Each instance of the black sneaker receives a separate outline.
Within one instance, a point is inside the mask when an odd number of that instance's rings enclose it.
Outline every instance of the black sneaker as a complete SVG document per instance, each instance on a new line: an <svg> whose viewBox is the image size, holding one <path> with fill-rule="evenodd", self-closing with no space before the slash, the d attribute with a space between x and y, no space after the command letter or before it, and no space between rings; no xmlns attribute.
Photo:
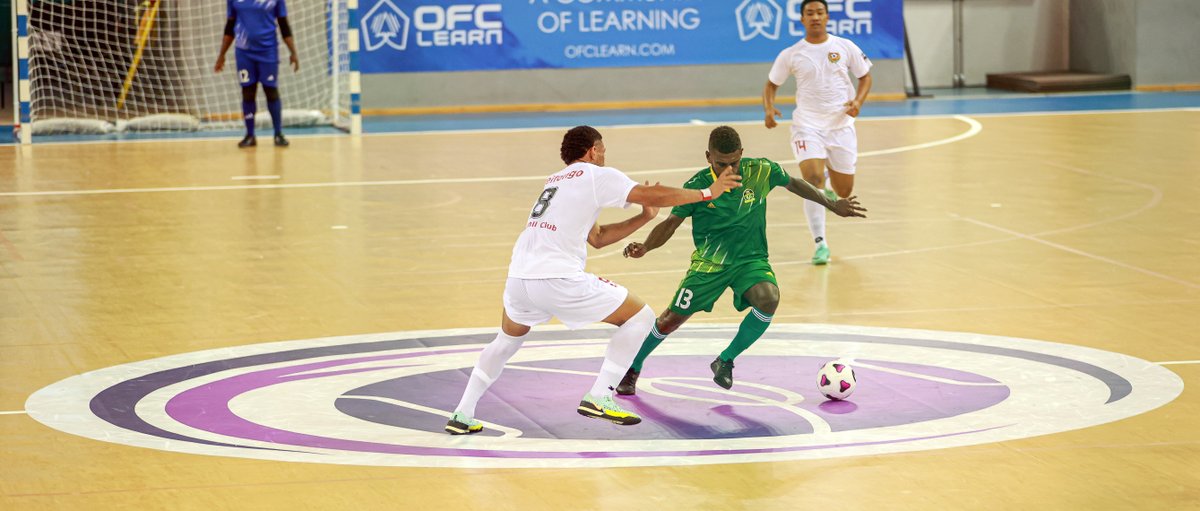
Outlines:
<svg viewBox="0 0 1200 511"><path fill-rule="evenodd" d="M238 144L239 149L240 148L252 147L256 146L256 137L253 135L246 135Z"/></svg>
<svg viewBox="0 0 1200 511"><path fill-rule="evenodd" d="M274 137L274 145L277 147L286 147L290 145L287 139L281 134L276 134Z"/></svg>
<svg viewBox="0 0 1200 511"><path fill-rule="evenodd" d="M619 384L616 388L616 393L619 395L635 395L637 381L641 373L630 368L627 372Z"/></svg>
<svg viewBox="0 0 1200 511"><path fill-rule="evenodd" d="M714 372L713 381L722 388L729 389L732 387L733 381L732 371L734 367L733 361L724 361L719 357L710 364L710 369Z"/></svg>

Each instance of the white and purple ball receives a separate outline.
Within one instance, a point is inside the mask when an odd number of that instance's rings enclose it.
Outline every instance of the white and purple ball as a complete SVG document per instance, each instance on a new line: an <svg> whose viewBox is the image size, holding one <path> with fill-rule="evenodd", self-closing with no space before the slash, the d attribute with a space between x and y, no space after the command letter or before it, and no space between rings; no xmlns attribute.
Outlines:
<svg viewBox="0 0 1200 511"><path fill-rule="evenodd" d="M849 397L854 391L856 387L856 377L853 369L843 358L826 362L817 373L817 389L827 398L833 400L843 400Z"/></svg>

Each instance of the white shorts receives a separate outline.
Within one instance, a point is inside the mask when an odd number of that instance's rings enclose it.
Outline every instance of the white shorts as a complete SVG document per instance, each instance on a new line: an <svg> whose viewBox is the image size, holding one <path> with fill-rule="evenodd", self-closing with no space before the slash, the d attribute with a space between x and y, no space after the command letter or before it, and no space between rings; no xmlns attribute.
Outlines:
<svg viewBox="0 0 1200 511"><path fill-rule="evenodd" d="M793 124L791 130L793 152L797 160L801 162L811 159L827 159L827 166L837 172L844 174L854 174L856 170L857 154L857 138L855 129L853 125L841 129L826 131L810 129Z"/></svg>
<svg viewBox="0 0 1200 511"><path fill-rule="evenodd" d="M589 273L578 277L549 279L526 279L508 278L503 295L504 310L510 319L519 324L532 327L556 317L572 330L601 321L616 311L629 294L625 287Z"/></svg>

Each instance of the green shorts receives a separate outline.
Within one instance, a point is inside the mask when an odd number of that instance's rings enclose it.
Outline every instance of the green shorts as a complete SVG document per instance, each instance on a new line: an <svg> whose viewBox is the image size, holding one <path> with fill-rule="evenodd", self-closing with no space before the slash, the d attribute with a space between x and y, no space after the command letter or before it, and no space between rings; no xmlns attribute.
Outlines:
<svg viewBox="0 0 1200 511"><path fill-rule="evenodd" d="M680 315L690 315L700 311L711 312L714 305L727 287L734 291L734 306L739 312L751 306L744 295L750 288L761 282L770 282L778 287L775 275L768 261L763 259L744 262L715 273L701 273L689 271L683 280L674 296L670 309Z"/></svg>

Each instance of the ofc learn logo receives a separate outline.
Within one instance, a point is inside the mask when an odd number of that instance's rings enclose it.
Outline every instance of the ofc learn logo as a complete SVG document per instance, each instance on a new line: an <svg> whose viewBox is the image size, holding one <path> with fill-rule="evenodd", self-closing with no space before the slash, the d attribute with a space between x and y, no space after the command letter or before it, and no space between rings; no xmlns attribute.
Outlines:
<svg viewBox="0 0 1200 511"><path fill-rule="evenodd" d="M773 0L745 0L737 7L736 12L739 36L742 41L747 41L760 35L768 39L775 40L779 39L782 16L782 8Z"/></svg>
<svg viewBox="0 0 1200 511"><path fill-rule="evenodd" d="M375 51L385 46L402 51L408 48L409 32L413 32L416 45L422 47L475 46L480 45L502 45L503 39L502 5L497 3L482 4L422 5L413 9L411 17L389 0L380 0L362 18L360 27L366 51Z"/></svg>
<svg viewBox="0 0 1200 511"><path fill-rule="evenodd" d="M782 21L786 16L788 23L788 35L794 37L803 36L805 32L802 20L803 12L801 8L804 0L787 0L785 10L774 0L743 0L735 10L740 40L748 41L759 36L772 40L779 40ZM828 28L831 34L849 35L868 34L872 32L872 13L869 5L872 0L828 0L830 17Z"/></svg>

